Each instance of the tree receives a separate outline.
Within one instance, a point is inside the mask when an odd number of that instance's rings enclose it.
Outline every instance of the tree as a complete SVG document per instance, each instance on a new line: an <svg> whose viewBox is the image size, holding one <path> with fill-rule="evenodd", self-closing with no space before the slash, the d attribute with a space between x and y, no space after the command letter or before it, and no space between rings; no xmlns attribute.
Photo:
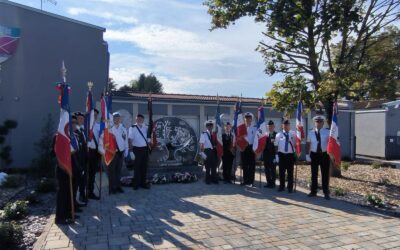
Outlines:
<svg viewBox="0 0 400 250"><path fill-rule="evenodd" d="M122 86L119 90L122 91L130 91L148 93L163 93L163 87L161 82L152 74L146 75L142 73L138 78L138 79L130 81L129 85Z"/></svg>
<svg viewBox="0 0 400 250"><path fill-rule="evenodd" d="M263 34L269 41L261 41L257 49L261 52L266 64L265 72L270 75L281 73L288 77L297 74L302 74L307 77L304 83L309 91L317 91L317 99L323 101L327 110L331 110L332 102L349 90L355 72L359 72L365 60L366 51L370 47L369 42L381 32L382 28L400 19L397 10L400 4L400 0L373 0L369 1L345 0L239 0L207 0L208 12L212 17L212 25L211 30L218 28L227 28L230 24L234 24L236 20L244 16L253 16L256 22L265 22L267 30ZM331 45L335 38L340 40L340 50L335 54L331 52ZM334 88L319 91L324 84L334 82ZM328 113L328 118L332 117Z"/></svg>
<svg viewBox="0 0 400 250"><path fill-rule="evenodd" d="M322 101L327 114L328 124L331 122L333 102L349 91L353 81L354 73L359 71L365 60L365 53L368 48L369 41L381 32L382 28L394 22L400 18L397 10L400 4L400 0L259 0L208 0L204 3L208 8L208 12L212 17L212 25L211 30L218 28L226 28L240 18L244 16L253 16L256 22L262 22L266 24L266 31L262 33L268 41L261 41L257 49L262 55L266 64L265 72L269 75L280 73L285 75L285 81L290 82L287 77L302 74L305 78L304 85L308 92L312 92L316 97L314 101ZM335 54L331 52L331 46L334 40L340 40L340 50ZM294 100L285 100L293 103L298 101L299 97ZM287 89L293 91L297 89Z"/></svg>
<svg viewBox="0 0 400 250"><path fill-rule="evenodd" d="M114 82L113 78L109 78L107 86L107 90L110 91L115 91L117 90L115 80Z"/></svg>

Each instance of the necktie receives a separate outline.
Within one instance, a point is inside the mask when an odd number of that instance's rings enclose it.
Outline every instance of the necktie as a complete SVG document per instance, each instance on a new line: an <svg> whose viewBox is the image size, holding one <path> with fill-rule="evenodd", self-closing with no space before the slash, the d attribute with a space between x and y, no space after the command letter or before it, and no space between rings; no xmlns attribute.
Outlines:
<svg viewBox="0 0 400 250"><path fill-rule="evenodd" d="M289 137L287 132L284 133L285 139L285 152L288 152L289 141Z"/></svg>
<svg viewBox="0 0 400 250"><path fill-rule="evenodd" d="M317 146L317 152L320 153L322 152L321 143L320 131L318 130L316 134L317 136L316 135L318 143Z"/></svg>

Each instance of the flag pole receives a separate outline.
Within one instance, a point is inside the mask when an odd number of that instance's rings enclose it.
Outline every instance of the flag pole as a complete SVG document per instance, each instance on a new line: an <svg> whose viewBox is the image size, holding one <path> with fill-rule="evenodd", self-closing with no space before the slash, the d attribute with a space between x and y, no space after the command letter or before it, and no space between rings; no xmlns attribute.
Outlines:
<svg viewBox="0 0 400 250"><path fill-rule="evenodd" d="M297 190L297 179L298 171L298 167L297 160L298 162L298 157L295 157L294 168L295 166L295 173L294 188L294 192L298 191ZM302 99L302 88L300 91L300 102ZM301 141L302 141L303 138L301 138ZM301 146L301 142L300 143L300 148ZM301 117L300 120L302 117L301 115ZM297 131L297 128L296 129Z"/></svg>
<svg viewBox="0 0 400 250"><path fill-rule="evenodd" d="M73 195L72 180L72 172L70 176L69 174L69 185L70 193L71 211L71 219L74 220L75 220L75 216L74 201ZM67 68L66 70L64 59L62 62L62 66L61 70L62 78L65 85L66 83L66 76ZM70 113L70 110L67 111ZM72 154L71 157L72 159Z"/></svg>
<svg viewBox="0 0 400 250"><path fill-rule="evenodd" d="M222 160L218 158L218 155L217 158L217 168L218 182L220 179L220 166L222 162ZM216 136L215 134L217 141L218 139L218 128L216 122L218 121L215 121L215 127L217 134L216 132ZM219 106L219 96L217 92L217 110ZM216 142L217 144L219 143L217 142Z"/></svg>
<svg viewBox="0 0 400 250"><path fill-rule="evenodd" d="M105 156L102 157L103 161L100 162L100 182L99 193L99 197L101 200L102 188L102 180L103 172L102 174L103 166L103 162L105 162ZM104 96L106 91L106 87L104 87L103 92L102 98L104 98ZM104 141L104 130L103 132L103 143ZM100 100L100 104L101 102L103 100ZM99 136L99 141L100 139L100 134ZM105 117L105 114L101 114L104 115Z"/></svg>
<svg viewBox="0 0 400 250"><path fill-rule="evenodd" d="M240 184L243 185L243 163L242 165L243 160L241 158L240 169ZM241 108L242 96L242 92L240 96L239 102L240 110Z"/></svg>

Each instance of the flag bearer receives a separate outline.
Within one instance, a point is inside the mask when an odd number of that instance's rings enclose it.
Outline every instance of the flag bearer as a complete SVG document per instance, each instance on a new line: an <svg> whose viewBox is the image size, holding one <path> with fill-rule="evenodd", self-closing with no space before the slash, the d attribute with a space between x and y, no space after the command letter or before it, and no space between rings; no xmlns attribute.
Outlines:
<svg viewBox="0 0 400 250"><path fill-rule="evenodd" d="M266 144L265 148L263 152L263 159L266 178L266 179L267 184L263 187L271 188L275 188L276 174L276 165L275 154L276 156L275 141L276 135L274 121L270 120L267 125L268 129L267 134L268 135Z"/></svg>
<svg viewBox="0 0 400 250"><path fill-rule="evenodd" d="M327 153L327 146L329 138L329 130L326 128L324 128L324 122L325 118L319 114L313 118L314 124L314 128L310 130L307 137L306 152L307 152L306 159L309 162L311 162L311 191L308 195L309 197L313 197L317 196L318 180L318 167L320 167L321 171L322 187L324 194L325 199L330 200L329 191L329 162L330 164L329 156Z"/></svg>
<svg viewBox="0 0 400 250"><path fill-rule="evenodd" d="M290 121L287 119L283 119L282 127L282 131L278 132L276 136L275 141L277 153L276 158L276 162L278 162L279 168L279 175L280 183L278 191L284 191L285 187L285 175L287 171L287 177L288 181L287 188L289 193L293 193L293 177L295 158L295 150L294 146L296 141L296 133L292 130L290 130Z"/></svg>
<svg viewBox="0 0 400 250"><path fill-rule="evenodd" d="M149 144L149 140L147 137L148 132L148 127L144 123L144 117L142 114L138 114L136 118L136 124L135 124L129 128L129 134L128 139L129 148L131 159L135 159L134 164L134 176L133 187L136 191L140 187L147 189L151 188L147 183L147 174L150 145Z"/></svg>
<svg viewBox="0 0 400 250"><path fill-rule="evenodd" d="M101 161L101 156L98 151L99 146L98 141L99 143L99 136L100 124L96 122L95 123L93 127L93 135L92 139L88 143L88 195L88 199L99 200L99 196L95 195L94 190L95 176L97 171L99 170ZM96 109L94 109L94 120L96 121L99 111Z"/></svg>
<svg viewBox="0 0 400 250"><path fill-rule="evenodd" d="M79 159L82 170L82 176L80 180L79 187L79 201L86 203L87 203L86 191L87 185L87 170L88 158L87 143L87 139L85 134L85 130L84 126L85 120L84 114L81 112L76 112L75 115L77 119L78 126L76 131L78 136L78 140L81 144L79 150L78 155L79 153Z"/></svg>
<svg viewBox="0 0 400 250"><path fill-rule="evenodd" d="M116 152L114 157L107 169L108 176L109 180L109 190L110 194L120 193L124 192L121 186L121 181L120 183L121 176L121 172L124 158L128 156L128 134L126 129L121 122L121 117L119 112L115 112L113 115L113 125L111 128L111 133L114 135L116 143Z"/></svg>
<svg viewBox="0 0 400 250"><path fill-rule="evenodd" d="M241 153L242 162L243 174L243 178L244 180L243 185L248 185L252 187L253 185L254 180L255 176L255 155L253 149L253 144L257 130L256 126L253 125L252 122L253 117L251 113L247 112L246 114L245 112L245 121L247 130L247 134L245 138L248 144L244 151L242 152Z"/></svg>
<svg viewBox="0 0 400 250"><path fill-rule="evenodd" d="M82 157L84 157L82 151L84 148L84 140L80 132L80 127L78 124L77 116L73 115L71 118L71 122L73 130L74 131L71 137L71 141L75 141L74 145L75 145L74 151L71 155L72 167L72 176L73 174L72 180L73 192L74 204L74 208L75 212L83 212L80 208L86 206L78 202L76 198L77 198L77 192L80 185L82 181L83 175Z"/></svg>
<svg viewBox="0 0 400 250"><path fill-rule="evenodd" d="M214 123L212 120L209 120L205 122L206 129L205 131L201 133L199 142L200 144L200 151L201 151L200 155L203 157L205 165L206 171L206 176L205 180L206 184L210 184L213 183L218 184L218 179L216 171L217 163L217 153L215 144L212 139L212 134Z"/></svg>
<svg viewBox="0 0 400 250"><path fill-rule="evenodd" d="M223 146L223 154L222 158L223 172L223 178L225 183L231 183L231 176L233 164L234 156L233 151L234 153L234 144L235 144L234 140L234 136L232 132L232 127L231 125L228 121L225 126L225 132L222 136Z"/></svg>

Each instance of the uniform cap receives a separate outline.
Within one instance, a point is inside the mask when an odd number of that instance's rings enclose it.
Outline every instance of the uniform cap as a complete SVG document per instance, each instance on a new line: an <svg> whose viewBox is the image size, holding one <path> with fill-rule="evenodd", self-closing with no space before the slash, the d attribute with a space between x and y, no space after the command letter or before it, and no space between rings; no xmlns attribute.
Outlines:
<svg viewBox="0 0 400 250"><path fill-rule="evenodd" d="M269 120L268 123L268 125L274 125L274 122L271 120Z"/></svg>
<svg viewBox="0 0 400 250"><path fill-rule="evenodd" d="M250 112L246 112L245 114L245 118L250 117L252 118L253 116Z"/></svg>
<svg viewBox="0 0 400 250"><path fill-rule="evenodd" d="M313 121L324 121L325 119L325 117L321 115L318 115L313 117Z"/></svg>
<svg viewBox="0 0 400 250"><path fill-rule="evenodd" d="M113 115L113 117L120 117L121 116L119 112L114 112Z"/></svg>
<svg viewBox="0 0 400 250"><path fill-rule="evenodd" d="M204 124L206 125L204 126L213 125L214 123L214 121L212 120L207 120Z"/></svg>

